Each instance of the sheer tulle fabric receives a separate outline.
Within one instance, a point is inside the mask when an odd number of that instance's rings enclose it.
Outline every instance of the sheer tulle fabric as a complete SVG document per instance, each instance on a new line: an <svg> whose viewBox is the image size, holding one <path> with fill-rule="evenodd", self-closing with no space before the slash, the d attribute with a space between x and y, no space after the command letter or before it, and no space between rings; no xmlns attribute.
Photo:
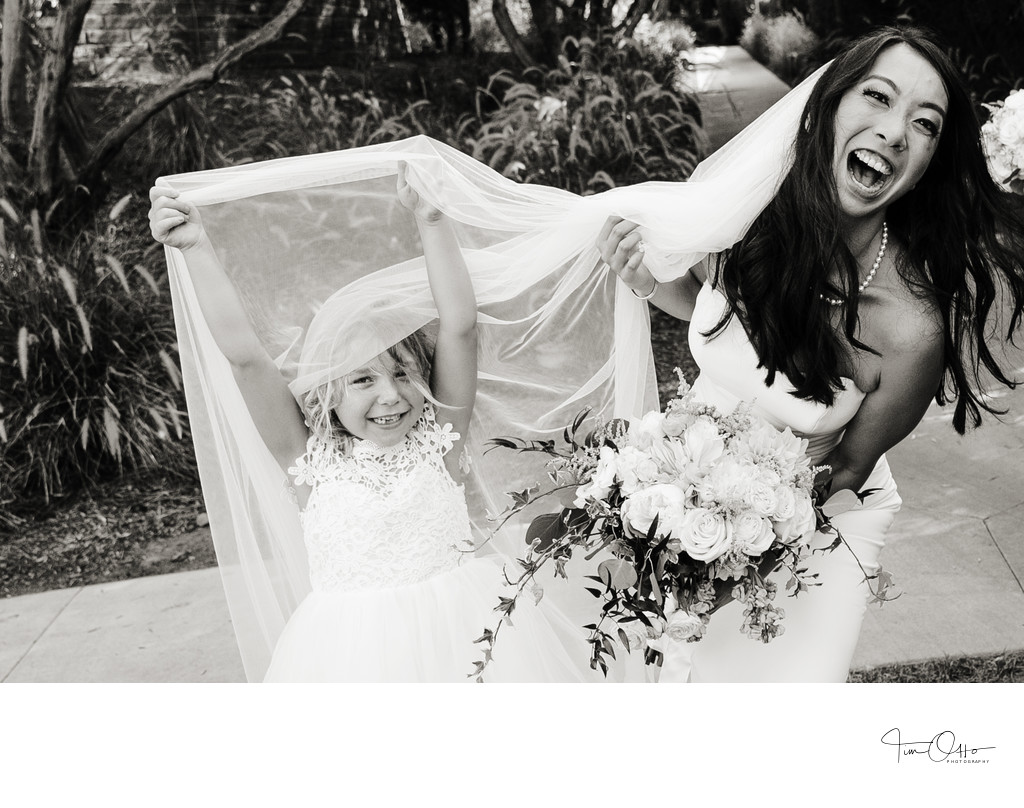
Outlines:
<svg viewBox="0 0 1024 808"><path fill-rule="evenodd" d="M605 269L593 244L606 216L616 214L640 223L651 268L662 281L681 276L693 263L736 242L774 193L789 164L789 148L814 76L777 104L737 139L699 167L688 183L648 183L583 198L554 188L516 184L457 150L422 136L395 143L160 178L199 207L212 244L247 303L257 331L297 395L365 361L436 318L414 220L395 198L397 162L408 163L410 184L452 218L464 249L479 305L479 394L467 447L475 465L467 488L471 519L481 542L491 531L485 512L498 513L508 501L504 494L545 480L538 456L483 451L486 439L503 435L554 439L584 406L600 417L637 415L658 406L646 307ZM261 680L286 620L310 589L298 509L285 492L285 477L259 438L230 372L202 317L181 253L166 249L185 387L201 478L229 606L248 679ZM521 546L522 525L510 525L479 552L514 552ZM354 337L346 329L369 312L377 326ZM547 597L558 599L569 587L556 581L547 585Z"/></svg>

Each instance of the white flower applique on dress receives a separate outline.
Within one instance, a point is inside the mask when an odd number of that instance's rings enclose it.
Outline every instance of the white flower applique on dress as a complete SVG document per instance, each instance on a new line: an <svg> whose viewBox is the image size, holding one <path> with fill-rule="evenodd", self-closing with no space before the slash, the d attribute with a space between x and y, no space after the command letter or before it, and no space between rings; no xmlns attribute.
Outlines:
<svg viewBox="0 0 1024 808"><path fill-rule="evenodd" d="M431 404L427 404L419 421L399 445L383 448L369 441L355 440L349 455L314 436L308 441L306 453L288 471L298 483L310 485L313 490L301 515L313 590L354 591L417 583L458 566L473 544L463 487L453 480L444 465L444 456L460 437L449 424L438 425Z"/></svg>

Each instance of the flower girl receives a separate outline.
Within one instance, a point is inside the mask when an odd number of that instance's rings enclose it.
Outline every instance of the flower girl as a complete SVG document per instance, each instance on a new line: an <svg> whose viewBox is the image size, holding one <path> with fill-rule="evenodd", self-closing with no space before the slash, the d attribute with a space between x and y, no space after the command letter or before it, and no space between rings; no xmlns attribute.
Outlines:
<svg viewBox="0 0 1024 808"><path fill-rule="evenodd" d="M357 290L343 289L331 296L314 317L302 346L296 379L288 383L258 337L244 302L214 250L197 209L172 188L158 183L151 191L151 228L154 239L183 253L204 319L230 368L259 436L287 477L287 488L298 501L312 588L289 619L276 644L264 681L334 681L367 682L470 681L481 650L473 641L490 621L504 580L496 557L475 556L462 480L469 465L463 451L477 387L477 301L459 244L449 219L409 186L404 163L398 167L397 195L414 217L423 247L430 292L438 315L433 345L422 329L409 330L400 307L390 307L378 297L362 304ZM516 613L515 629L504 633L502 655L487 666L487 681L576 681L589 678L584 659L567 652L559 613L530 608Z"/></svg>

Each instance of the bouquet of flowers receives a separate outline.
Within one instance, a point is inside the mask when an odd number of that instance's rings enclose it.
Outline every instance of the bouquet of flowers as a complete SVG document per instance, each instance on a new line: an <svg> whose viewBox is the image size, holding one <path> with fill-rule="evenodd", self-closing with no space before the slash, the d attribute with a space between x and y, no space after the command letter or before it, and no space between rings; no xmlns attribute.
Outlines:
<svg viewBox="0 0 1024 808"><path fill-rule="evenodd" d="M489 661L498 631L513 613L518 596L526 589L541 598L533 576L548 562L563 579L574 550L599 559L595 575L586 575L588 591L601 602L594 620L583 627L590 632L591 667L608 672L607 655L615 658L615 639L629 651L644 651L646 663L660 665L662 637L694 643L702 638L713 612L733 598L746 606L741 630L752 639L768 642L784 632L784 610L775 604L777 585L766 576L781 567L789 572L788 590L794 597L816 583L802 563L810 553L810 538L819 529L836 534L828 552L844 542L829 518L848 509L871 492L840 491L825 501L828 492L814 491L815 469L805 454L806 442L787 429L777 430L742 406L728 416L695 398L681 375L678 395L665 409L628 422L617 420L600 425L580 441L586 411L565 431L566 451L555 449L554 442L499 438L491 443L519 451L539 451L549 456L549 477L555 486L541 495L536 488L512 494L513 504L494 519L501 524L543 495L562 495L562 510L534 518L526 533L527 551L517 562L519 577L505 575L515 592L498 603L499 622L476 641L484 646L484 658L472 675L479 676ZM876 602L884 601L892 579L882 571L869 576Z"/></svg>
<svg viewBox="0 0 1024 808"><path fill-rule="evenodd" d="M1024 90L1013 90L1003 101L984 105L990 114L989 120L982 125L982 141L990 172L995 180L1011 191L1024 194Z"/></svg>

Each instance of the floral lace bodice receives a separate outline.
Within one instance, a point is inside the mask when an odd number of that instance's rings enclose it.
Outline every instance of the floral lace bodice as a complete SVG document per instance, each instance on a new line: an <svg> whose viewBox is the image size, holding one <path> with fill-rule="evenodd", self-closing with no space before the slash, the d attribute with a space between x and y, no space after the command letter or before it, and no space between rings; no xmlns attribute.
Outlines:
<svg viewBox="0 0 1024 808"><path fill-rule="evenodd" d="M299 484L308 484L313 488L301 517L307 550L312 588L321 590L350 591L397 586L419 582L457 566L472 542L464 489L449 476L443 458L459 437L448 424L439 426L428 403L422 416L400 445L384 448L367 441L356 440L350 453L345 454L335 445L311 436L305 453L289 471Z"/></svg>

